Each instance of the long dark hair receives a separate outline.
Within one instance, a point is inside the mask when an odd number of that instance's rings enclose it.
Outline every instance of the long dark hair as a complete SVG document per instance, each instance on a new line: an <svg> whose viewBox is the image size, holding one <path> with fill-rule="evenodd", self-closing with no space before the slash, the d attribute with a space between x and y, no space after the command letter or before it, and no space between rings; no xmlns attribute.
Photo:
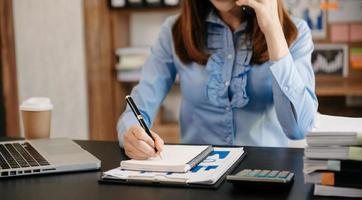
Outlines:
<svg viewBox="0 0 362 200"><path fill-rule="evenodd" d="M195 62L205 65L207 61L210 55L209 55L204 51L207 39L207 35L205 19L213 7L212 3L210 1L200 0L183 0L181 4L181 12L172 29L173 39L174 44L177 56L184 64ZM263 33L258 26L257 20L255 17L248 22L251 28L249 33L253 43L253 56L251 62L254 64L259 64L268 61L269 59L268 51L266 41ZM289 46L296 39L298 32L296 27L284 7L282 0L278 0L278 10L280 23L281 23L286 40Z"/></svg>

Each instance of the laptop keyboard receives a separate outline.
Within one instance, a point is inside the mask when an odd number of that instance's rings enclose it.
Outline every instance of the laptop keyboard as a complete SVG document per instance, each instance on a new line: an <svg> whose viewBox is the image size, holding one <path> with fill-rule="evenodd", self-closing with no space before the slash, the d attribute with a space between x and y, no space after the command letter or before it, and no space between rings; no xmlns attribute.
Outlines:
<svg viewBox="0 0 362 200"><path fill-rule="evenodd" d="M27 142L21 144L19 143L14 143L0 144L0 169L13 169L26 167L43 166L49 165L49 162L46 161L44 157L40 155L36 149Z"/></svg>

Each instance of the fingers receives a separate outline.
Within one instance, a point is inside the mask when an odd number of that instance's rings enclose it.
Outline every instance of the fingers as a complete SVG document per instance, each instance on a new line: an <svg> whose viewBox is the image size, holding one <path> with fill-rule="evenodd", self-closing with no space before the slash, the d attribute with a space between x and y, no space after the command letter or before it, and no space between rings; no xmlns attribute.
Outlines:
<svg viewBox="0 0 362 200"><path fill-rule="evenodd" d="M156 156L155 147L157 150L157 152L161 152L163 148L164 142L160 136L154 132L151 131L152 137L153 137L155 141L149 136L145 132L142 127L138 126L134 125L136 126L131 126L126 132L124 135L124 148L127 156L133 159L145 159Z"/></svg>
<svg viewBox="0 0 362 200"><path fill-rule="evenodd" d="M155 157L156 153L154 149L154 143L152 139L147 135L141 127L137 126L133 126L129 129L128 129L124 135L124 146L126 154L131 158L136 159L146 159L150 157Z"/></svg>
<svg viewBox="0 0 362 200"><path fill-rule="evenodd" d="M159 153L160 152L164 149L163 148L164 142L162 138L157 134L156 133L151 131L153 138L154 136L155 142L155 146Z"/></svg>
<svg viewBox="0 0 362 200"><path fill-rule="evenodd" d="M130 137L130 142L135 148L149 156L149 157L154 156L155 156L154 146L154 142L153 141L140 126L132 126L131 128L131 132L133 137Z"/></svg>
<svg viewBox="0 0 362 200"><path fill-rule="evenodd" d="M254 9L255 10L259 9L260 5L260 3L255 0L238 0L234 3L236 3L236 5L241 6L248 6Z"/></svg>
<svg viewBox="0 0 362 200"><path fill-rule="evenodd" d="M153 146L151 146L145 142L136 138L130 138L130 144L135 150L133 151L139 150L136 152L141 152L142 154L142 156L153 157L157 156Z"/></svg>
<svg viewBox="0 0 362 200"><path fill-rule="evenodd" d="M154 142L151 137L147 135L147 134L142 127L138 126L132 126L131 128L132 132L136 138L145 142L151 146L154 147Z"/></svg>
<svg viewBox="0 0 362 200"><path fill-rule="evenodd" d="M124 146L126 155L130 158L140 160L144 160L148 158L149 157L142 152L138 150L132 146L129 145L129 142L127 145L126 142Z"/></svg>

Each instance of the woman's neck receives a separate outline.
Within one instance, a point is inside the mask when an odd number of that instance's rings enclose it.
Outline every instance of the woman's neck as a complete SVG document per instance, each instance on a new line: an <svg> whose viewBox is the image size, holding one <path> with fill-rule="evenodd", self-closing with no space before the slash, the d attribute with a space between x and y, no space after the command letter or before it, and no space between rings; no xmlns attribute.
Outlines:
<svg viewBox="0 0 362 200"><path fill-rule="evenodd" d="M223 12L218 12L222 20L229 26L232 31L235 31L240 25L244 20L242 12L240 7L236 6L235 7L230 10L231 11Z"/></svg>

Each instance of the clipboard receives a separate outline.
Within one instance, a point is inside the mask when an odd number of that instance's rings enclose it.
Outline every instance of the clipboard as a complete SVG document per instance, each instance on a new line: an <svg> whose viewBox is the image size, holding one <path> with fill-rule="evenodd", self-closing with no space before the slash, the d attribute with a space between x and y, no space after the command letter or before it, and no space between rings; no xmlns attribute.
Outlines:
<svg viewBox="0 0 362 200"><path fill-rule="evenodd" d="M240 155L237 159L226 171L223 175L222 174L215 183L211 184L190 183L184 182L165 182L159 181L152 179L130 179L132 180L127 179L123 179L106 177L103 171L98 181L99 184L111 184L132 185L146 186L165 187L177 187L194 188L215 189L219 188L221 184L225 181L226 176L233 172L236 167L240 164L247 154L248 153L244 150L243 154ZM226 147L229 148L241 148L239 147Z"/></svg>

